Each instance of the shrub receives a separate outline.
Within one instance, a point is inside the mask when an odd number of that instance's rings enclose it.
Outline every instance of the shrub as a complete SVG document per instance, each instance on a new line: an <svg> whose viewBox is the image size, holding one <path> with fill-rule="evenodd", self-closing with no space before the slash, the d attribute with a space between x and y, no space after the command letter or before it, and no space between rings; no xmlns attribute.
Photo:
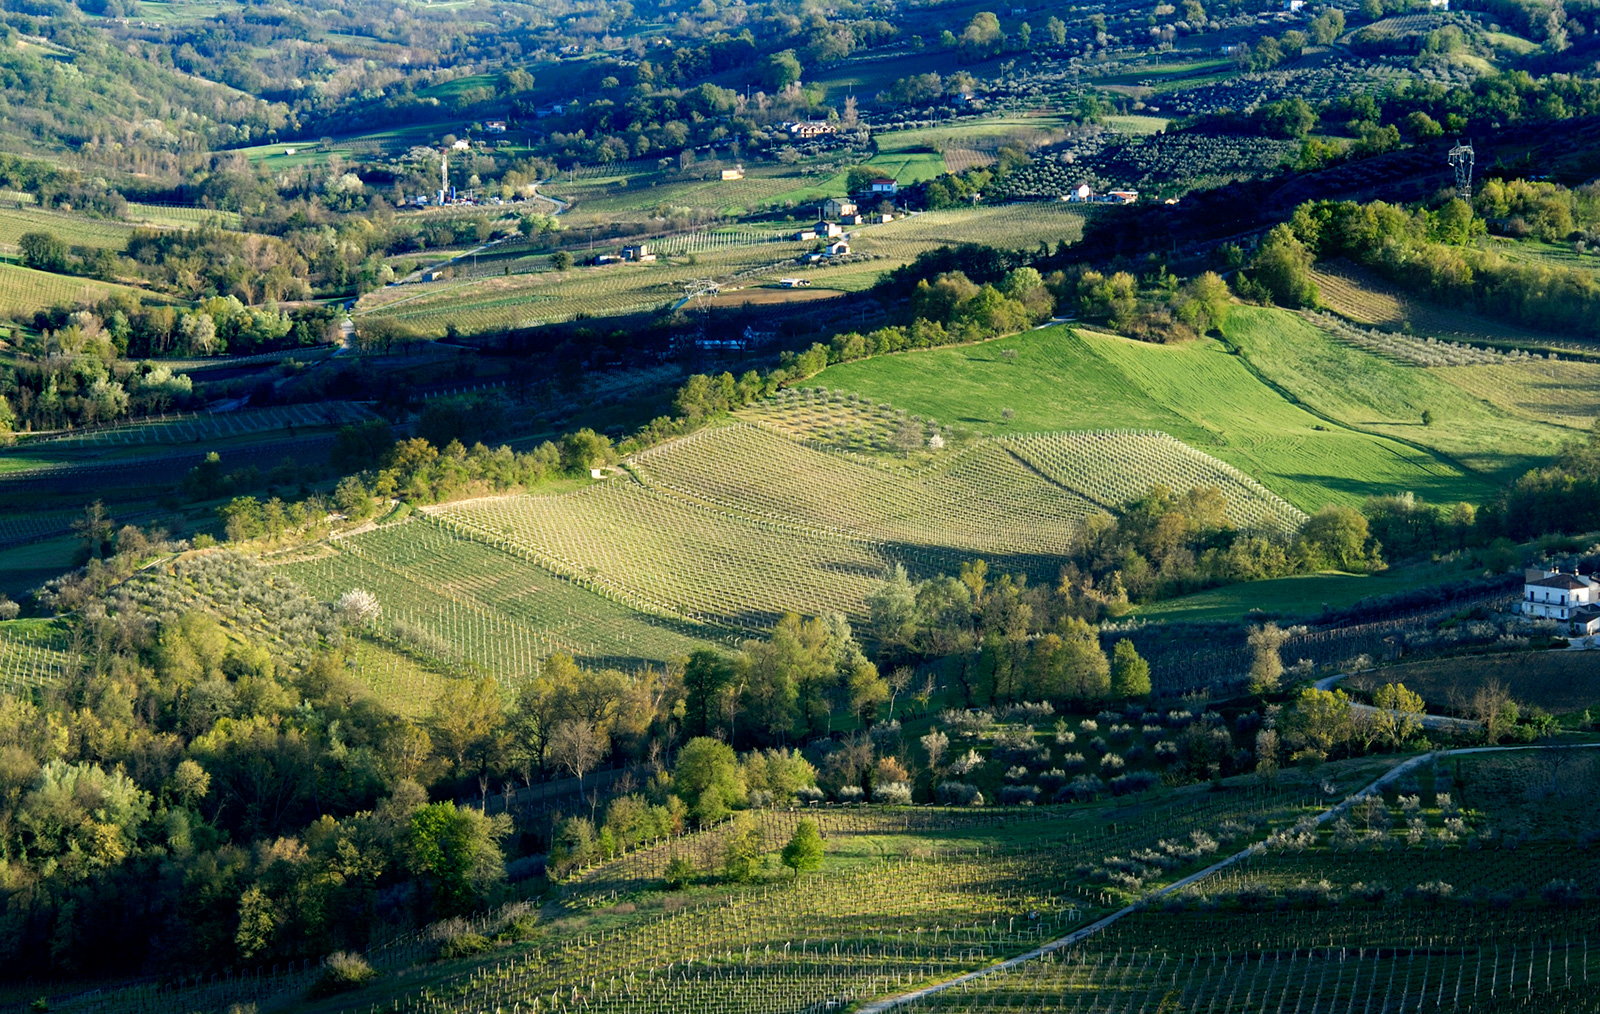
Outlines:
<svg viewBox="0 0 1600 1014"><path fill-rule="evenodd" d="M1180 752L1176 742L1169 740L1163 740L1156 743L1153 748L1155 757L1163 763L1174 763L1179 757Z"/></svg>
<svg viewBox="0 0 1600 1014"><path fill-rule="evenodd" d="M982 806L984 801L982 794L976 786L966 783L951 781L947 781L939 784L936 790L936 797L940 803L947 805Z"/></svg>
<svg viewBox="0 0 1600 1014"><path fill-rule="evenodd" d="M1573 880L1554 879L1547 883L1541 890L1541 896L1545 902L1558 907L1574 907L1581 903L1583 898L1583 891L1577 882Z"/></svg>
<svg viewBox="0 0 1600 1014"><path fill-rule="evenodd" d="M663 881L666 887L671 890L681 890L694 880L696 873L695 866L684 856L675 856L669 860L663 875Z"/></svg>
<svg viewBox="0 0 1600 1014"><path fill-rule="evenodd" d="M1158 780L1153 773L1146 771L1136 771L1124 774L1112 779L1110 783L1110 789L1113 795L1120 796L1143 792L1155 786Z"/></svg>
<svg viewBox="0 0 1600 1014"><path fill-rule="evenodd" d="M480 954L488 950L491 945L489 940L478 933L466 932L450 936L441 945L437 955L444 960L448 960Z"/></svg>
<svg viewBox="0 0 1600 1014"><path fill-rule="evenodd" d="M1014 782L1022 781L1028 778L1030 773L1027 768L1020 766L1014 766L1005 773L1006 780Z"/></svg>
<svg viewBox="0 0 1600 1014"><path fill-rule="evenodd" d="M1274 897L1274 893L1268 885L1260 882L1248 882L1241 885L1234 893L1234 897L1240 908L1246 911L1257 911L1264 907L1267 902Z"/></svg>
<svg viewBox="0 0 1600 1014"><path fill-rule="evenodd" d="M1103 771L1109 773L1121 770L1125 765L1124 759L1119 755L1115 753L1107 753L1100 760L1100 766Z"/></svg>
<svg viewBox="0 0 1600 1014"><path fill-rule="evenodd" d="M999 802L1003 805L1012 805L1033 806L1037 801L1041 791L1035 786L1004 786L999 792Z"/></svg>
<svg viewBox="0 0 1600 1014"><path fill-rule="evenodd" d="M1438 904L1450 898L1454 892L1454 885L1441 881L1430 881L1418 884L1414 890L1417 897L1432 904Z"/></svg>
<svg viewBox="0 0 1600 1014"><path fill-rule="evenodd" d="M1357 882L1350 887L1351 894L1355 897L1367 902L1375 903L1383 901L1386 897L1388 892L1387 886L1380 882Z"/></svg>
<svg viewBox="0 0 1600 1014"><path fill-rule="evenodd" d="M969 749L965 754L952 762L949 769L951 773L957 776L964 776L970 774L984 764L984 758L974 750Z"/></svg>
<svg viewBox="0 0 1600 1014"><path fill-rule="evenodd" d="M376 973L362 956L348 952L340 951L331 954L325 959L321 973L308 991L308 997L313 998L325 997L360 988L376 977Z"/></svg>
<svg viewBox="0 0 1600 1014"><path fill-rule="evenodd" d="M1055 798L1056 802L1092 801L1100 796L1106 789L1105 783L1097 776L1084 774L1078 776L1058 791Z"/></svg>
<svg viewBox="0 0 1600 1014"><path fill-rule="evenodd" d="M847 785L841 787L836 793L838 800L843 803L852 803L861 801L864 796L864 791L859 785Z"/></svg>
<svg viewBox="0 0 1600 1014"><path fill-rule="evenodd" d="M823 790L815 786L801 786L795 790L794 794L797 801L805 803L813 803L822 801L825 797Z"/></svg>
<svg viewBox="0 0 1600 1014"><path fill-rule="evenodd" d="M1319 908L1328 906L1337 899L1332 883L1324 879L1313 883L1302 881L1288 890L1287 894L1293 902L1307 908Z"/></svg>
<svg viewBox="0 0 1600 1014"><path fill-rule="evenodd" d="M1098 755L1103 755L1110 752L1110 745L1103 737L1097 736L1089 744L1091 749Z"/></svg>
<svg viewBox="0 0 1600 1014"><path fill-rule="evenodd" d="M912 801L912 793L910 785L906 782L897 781L884 784L874 787L874 801L886 805L909 805Z"/></svg>
<svg viewBox="0 0 1600 1014"><path fill-rule="evenodd" d="M1068 781L1065 771L1059 768L1054 768L1039 777L1039 787L1046 793L1053 794Z"/></svg>
<svg viewBox="0 0 1600 1014"><path fill-rule="evenodd" d="M1079 725L1080 731L1086 734L1096 733L1099 729L1099 723L1092 719L1083 719Z"/></svg>
<svg viewBox="0 0 1600 1014"><path fill-rule="evenodd" d="M1079 753L1072 753L1064 755L1061 761L1061 767L1067 771L1079 770L1086 765L1086 760L1083 754Z"/></svg>
<svg viewBox="0 0 1600 1014"><path fill-rule="evenodd" d="M1138 744L1134 744L1124 751L1123 756L1125 761L1129 763L1136 763L1144 759L1146 752L1143 746Z"/></svg>

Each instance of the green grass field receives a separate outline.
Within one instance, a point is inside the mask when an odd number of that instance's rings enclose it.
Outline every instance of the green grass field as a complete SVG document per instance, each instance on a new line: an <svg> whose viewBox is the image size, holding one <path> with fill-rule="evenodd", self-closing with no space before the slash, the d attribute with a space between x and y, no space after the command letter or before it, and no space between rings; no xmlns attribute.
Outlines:
<svg viewBox="0 0 1600 1014"><path fill-rule="evenodd" d="M1425 563L1393 568L1374 574L1360 575L1333 572L1302 575L1230 585L1137 607L1136 616L1153 621L1232 622L1240 620L1253 611L1261 610L1290 619L1314 619L1325 610L1347 608L1364 599L1481 575L1483 568L1473 566L1469 560L1455 563Z"/></svg>
<svg viewBox="0 0 1600 1014"><path fill-rule="evenodd" d="M1370 493L1411 491L1429 500L1479 499L1491 489L1488 481L1433 453L1318 418L1265 383L1223 345L1210 339L1179 346L1157 346L1065 327L1052 327L977 345L872 359L828 368L818 382L988 434L1110 428L1159 429L1238 468L1303 510L1313 511L1330 502L1358 503ZM1017 352L1014 361L1001 356L1008 349ZM1015 414L1008 422L1001 413L1008 408Z"/></svg>
<svg viewBox="0 0 1600 1014"><path fill-rule="evenodd" d="M1264 309L1240 307L1229 317L1226 338L1239 349L1250 368L1265 381L1308 410L1337 423L1427 449L1499 484L1526 470L1537 456L1553 454L1563 442L1579 435L1578 431L1548 422L1551 414L1531 407L1509 412L1450 382L1453 374L1397 363L1336 340L1296 316ZM1431 411L1432 425L1422 425L1422 412ZM1478 367L1464 367L1457 371L1471 374Z"/></svg>

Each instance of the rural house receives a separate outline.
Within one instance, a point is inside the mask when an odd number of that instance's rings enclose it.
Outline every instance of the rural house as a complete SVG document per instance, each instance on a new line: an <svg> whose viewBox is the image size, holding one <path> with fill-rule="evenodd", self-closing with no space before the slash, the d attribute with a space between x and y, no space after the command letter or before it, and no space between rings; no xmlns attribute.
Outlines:
<svg viewBox="0 0 1600 1014"><path fill-rule="evenodd" d="M842 227L835 223L825 220L819 220L812 228L817 237L822 238L833 238L841 235L843 231Z"/></svg>
<svg viewBox="0 0 1600 1014"><path fill-rule="evenodd" d="M621 250L622 259L642 263L655 261L657 256L646 243L624 246Z"/></svg>
<svg viewBox="0 0 1600 1014"><path fill-rule="evenodd" d="M822 202L820 214L823 219L840 219L858 215L858 210L856 203L848 199L830 198Z"/></svg>
<svg viewBox="0 0 1600 1014"><path fill-rule="evenodd" d="M1558 620L1575 637L1600 632L1600 581L1558 569L1548 571L1536 568L1526 570L1521 610L1524 615Z"/></svg>
<svg viewBox="0 0 1600 1014"><path fill-rule="evenodd" d="M741 165L730 169L722 169L720 173L721 181L735 181L744 179L745 173Z"/></svg>
<svg viewBox="0 0 1600 1014"><path fill-rule="evenodd" d="M875 196L895 196L898 191L897 183L894 179L886 177L877 177L868 182L866 193Z"/></svg>

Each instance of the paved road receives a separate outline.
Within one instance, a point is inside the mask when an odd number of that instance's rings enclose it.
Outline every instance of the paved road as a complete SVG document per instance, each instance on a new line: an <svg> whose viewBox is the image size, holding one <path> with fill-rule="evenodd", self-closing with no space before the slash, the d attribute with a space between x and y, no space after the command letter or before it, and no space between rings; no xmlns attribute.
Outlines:
<svg viewBox="0 0 1600 1014"><path fill-rule="evenodd" d="M1425 715L1419 719L1423 729L1460 733L1473 733L1482 732L1483 724L1476 720L1458 718L1447 716ZM1339 682L1345 679L1349 674L1341 673L1318 681L1313 685L1320 690L1331 690ZM1380 709L1361 703L1352 703L1352 710L1361 713L1378 713Z"/></svg>
<svg viewBox="0 0 1600 1014"><path fill-rule="evenodd" d="M1155 900L1213 875L1247 858L1254 849L1252 845L1176 882L1149 893L1138 901L1108 915L1088 926L1009 960L917 990L865 1004L857 1009L858 1014L882 1014L953 987L1022 965L1073 945L1097 933ZM1493 752L1600 748L1600 743L1560 746L1519 746L1462 748L1423 754L1406 760L1338 804L1318 815L1314 822L1319 825L1339 816L1361 799L1381 792L1383 788L1413 770L1442 757Z"/></svg>

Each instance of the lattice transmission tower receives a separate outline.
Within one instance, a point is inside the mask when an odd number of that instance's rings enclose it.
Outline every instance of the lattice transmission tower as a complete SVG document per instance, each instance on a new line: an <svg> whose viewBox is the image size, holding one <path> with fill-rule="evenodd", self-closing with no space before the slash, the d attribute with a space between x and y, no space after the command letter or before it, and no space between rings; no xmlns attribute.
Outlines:
<svg viewBox="0 0 1600 1014"><path fill-rule="evenodd" d="M1457 196L1462 200L1470 202L1472 195L1472 176L1475 160L1474 148L1469 144L1463 143L1455 146L1449 151L1448 160L1454 171Z"/></svg>

